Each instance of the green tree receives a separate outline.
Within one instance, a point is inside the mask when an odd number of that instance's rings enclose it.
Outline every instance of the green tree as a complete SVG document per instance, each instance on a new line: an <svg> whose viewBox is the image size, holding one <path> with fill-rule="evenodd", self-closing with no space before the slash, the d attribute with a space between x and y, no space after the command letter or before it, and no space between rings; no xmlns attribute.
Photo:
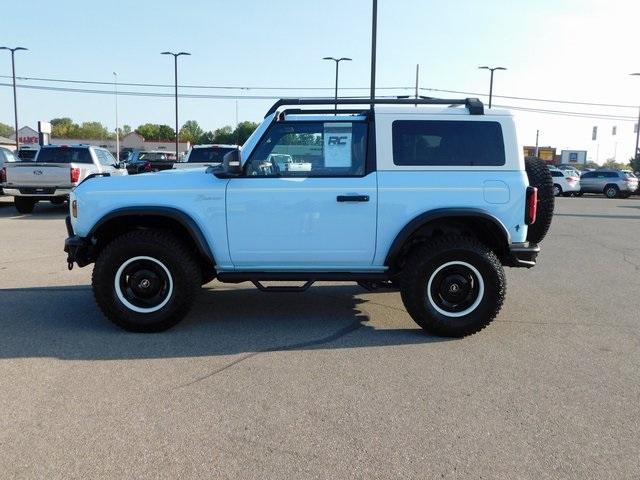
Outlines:
<svg viewBox="0 0 640 480"><path fill-rule="evenodd" d="M210 143L223 144L230 144L234 143L234 133L231 126L224 126L213 131L213 141Z"/></svg>
<svg viewBox="0 0 640 480"><path fill-rule="evenodd" d="M203 129L199 125L195 120L189 120L184 124L180 130L179 137L182 142L189 142L193 144L197 143L204 133Z"/></svg>
<svg viewBox="0 0 640 480"><path fill-rule="evenodd" d="M71 138L75 137L78 129L78 125L74 123L71 118L67 117L63 117L59 118L55 118L50 121L52 128L52 132L51 136L54 138Z"/></svg>
<svg viewBox="0 0 640 480"><path fill-rule="evenodd" d="M123 127L119 128L118 131L120 137L123 137L129 134L132 130L131 126L125 124Z"/></svg>
<svg viewBox="0 0 640 480"><path fill-rule="evenodd" d="M617 162L613 159L609 159L603 164L603 168L619 170L625 169L629 169L631 168L629 164L625 164L620 162Z"/></svg>
<svg viewBox="0 0 640 480"><path fill-rule="evenodd" d="M233 132L234 138L234 142L232 143L237 143L239 145L243 145L249 137L255 130L258 126L258 124L254 122L248 121L244 121L239 123L237 127Z"/></svg>
<svg viewBox="0 0 640 480"><path fill-rule="evenodd" d="M103 125L99 122L83 122L77 129L76 135L79 136L76 138L89 139L106 139L115 138L115 134L113 134Z"/></svg>
<svg viewBox="0 0 640 480"><path fill-rule="evenodd" d="M162 124L164 125L159 125L158 136L159 134L159 141L170 141L175 140L175 138L176 134L174 129L167 125Z"/></svg>
<svg viewBox="0 0 640 480"><path fill-rule="evenodd" d="M629 162L632 171L635 172L640 172L640 155L639 155L634 158L631 158Z"/></svg>
<svg viewBox="0 0 640 480"><path fill-rule="evenodd" d="M0 136L7 138L14 134L14 128L9 125L0 122Z"/></svg>

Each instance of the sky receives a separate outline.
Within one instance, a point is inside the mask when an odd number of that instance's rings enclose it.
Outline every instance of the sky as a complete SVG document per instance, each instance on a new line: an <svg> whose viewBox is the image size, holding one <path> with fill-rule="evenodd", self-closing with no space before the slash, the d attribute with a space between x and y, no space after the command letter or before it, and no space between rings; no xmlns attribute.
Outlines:
<svg viewBox="0 0 640 480"><path fill-rule="evenodd" d="M25 77L112 82L117 71L119 83L173 84L173 59L159 54L165 50L190 52L192 56L179 58L179 85L233 86L239 89L181 89L181 93L246 97L237 101L239 120L260 121L274 99L246 99L252 96L333 96L334 63L321 60L326 56L352 57L353 61L340 64L340 95L368 95L371 45L371 0L185 0L177 2L138 0L105 2L65 0L54 2L30 1L28 11L14 15L6 2L0 46L25 46L30 51L16 53L17 77ZM587 150L589 159L602 163L610 157L624 162L632 156L635 142L634 125L640 103L640 78L628 74L640 71L640 41L636 32L640 17L640 3L636 0L378 0L377 95L413 95L416 63L420 65L420 94L449 98L471 96L430 90L437 89L488 95L489 73L476 67L483 65L507 67L494 75L494 95L624 105L629 107L603 107L494 98L493 105L625 117L615 119L582 117L514 110L520 143L535 145L536 131L540 130L540 145ZM18 88L19 124L37 127L37 121L66 116L77 122L98 121L115 129L115 95L52 91ZM173 97L142 97L122 94L118 96L119 124L137 125L148 122L175 125ZM236 99L180 98L180 124L195 119L206 131L236 123ZM11 66L9 53L0 50L0 93L0 122L13 125L13 99L10 85ZM113 85L88 85L19 80L18 85L76 88L113 91ZM136 87L120 85L120 92L174 93L170 87ZM598 141L591 141L592 126L598 126Z"/></svg>

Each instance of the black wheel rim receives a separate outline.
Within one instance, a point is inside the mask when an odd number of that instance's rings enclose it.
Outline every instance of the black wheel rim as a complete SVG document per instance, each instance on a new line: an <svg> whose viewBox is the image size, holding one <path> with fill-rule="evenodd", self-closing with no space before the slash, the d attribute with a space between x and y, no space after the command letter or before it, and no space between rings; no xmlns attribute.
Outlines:
<svg viewBox="0 0 640 480"><path fill-rule="evenodd" d="M427 286L428 300L436 310L446 316L457 317L464 316L476 309L484 292L484 281L476 268L465 262L449 262L437 268L430 278Z"/></svg>
<svg viewBox="0 0 640 480"><path fill-rule="evenodd" d="M135 257L124 262L117 272L115 280L116 294L126 307L140 313L150 313L158 310L165 305L173 291L173 282L166 266L158 260L150 257Z"/></svg>

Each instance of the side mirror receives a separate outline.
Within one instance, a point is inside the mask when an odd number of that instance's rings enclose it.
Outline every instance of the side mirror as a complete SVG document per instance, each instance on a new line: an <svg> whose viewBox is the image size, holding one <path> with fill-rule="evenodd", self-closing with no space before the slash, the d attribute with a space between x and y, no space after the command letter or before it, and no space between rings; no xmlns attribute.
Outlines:
<svg viewBox="0 0 640 480"><path fill-rule="evenodd" d="M222 163L222 170L225 174L232 175L238 175L242 174L242 169L241 158L239 148L231 151L224 155Z"/></svg>

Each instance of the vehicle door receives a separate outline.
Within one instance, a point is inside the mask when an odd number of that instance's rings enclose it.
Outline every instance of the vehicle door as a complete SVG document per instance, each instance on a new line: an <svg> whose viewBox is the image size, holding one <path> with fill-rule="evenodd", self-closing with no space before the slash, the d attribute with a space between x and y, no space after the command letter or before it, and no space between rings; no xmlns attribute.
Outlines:
<svg viewBox="0 0 640 480"><path fill-rule="evenodd" d="M596 174L598 172L587 172L583 174L580 178L581 191L584 192L593 193L597 191L596 185L597 181Z"/></svg>
<svg viewBox="0 0 640 480"><path fill-rule="evenodd" d="M366 121L307 121L276 121L264 134L244 166L243 176L229 179L226 194L228 239L230 257L236 268L250 269L307 270L333 270L345 267L363 269L372 264L376 242L377 186L376 174L372 167L367 168L367 137L368 125Z"/></svg>

